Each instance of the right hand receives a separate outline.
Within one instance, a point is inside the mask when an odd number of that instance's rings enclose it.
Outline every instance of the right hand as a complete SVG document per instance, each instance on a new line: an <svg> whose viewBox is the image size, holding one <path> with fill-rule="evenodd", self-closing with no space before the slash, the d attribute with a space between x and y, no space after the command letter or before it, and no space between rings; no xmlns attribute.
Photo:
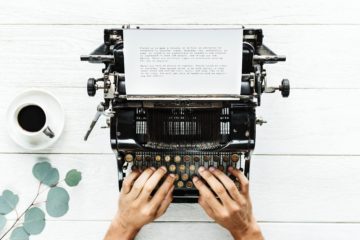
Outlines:
<svg viewBox="0 0 360 240"><path fill-rule="evenodd" d="M192 178L195 186L200 192L199 203L208 215L218 223L229 231L236 240L264 240L263 236L252 212L252 207L249 192L249 182L243 173L239 170L230 167L229 172L236 177L240 183L241 191L239 191L233 181L221 171L213 167L207 170L203 167L199 167L199 173L203 179L207 182L210 187L216 194L219 199L219 201L215 196L211 190L206 186L204 182L197 177Z"/></svg>

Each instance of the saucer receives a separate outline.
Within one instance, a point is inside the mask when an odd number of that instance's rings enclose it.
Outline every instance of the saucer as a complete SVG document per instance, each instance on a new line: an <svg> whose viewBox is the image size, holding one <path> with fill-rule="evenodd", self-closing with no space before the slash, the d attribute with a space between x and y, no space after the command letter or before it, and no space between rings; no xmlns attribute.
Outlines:
<svg viewBox="0 0 360 240"><path fill-rule="evenodd" d="M29 89L16 96L14 100L10 104L7 113L7 126L8 132L13 141L23 148L30 150L38 150L47 148L54 144L59 138L63 132L65 119L64 111L60 103L54 95L46 91L38 89ZM27 103L35 104L43 108L46 113L47 121L48 124L51 128L55 135L53 138L45 138L35 144L30 142L24 138L20 131L17 130L17 123L15 122L13 117L15 113L17 106L25 104L29 104Z"/></svg>

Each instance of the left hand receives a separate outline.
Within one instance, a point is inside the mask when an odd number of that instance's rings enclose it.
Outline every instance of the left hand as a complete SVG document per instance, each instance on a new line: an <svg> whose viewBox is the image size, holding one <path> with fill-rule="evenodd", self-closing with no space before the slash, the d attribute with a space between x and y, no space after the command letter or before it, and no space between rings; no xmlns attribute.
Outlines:
<svg viewBox="0 0 360 240"><path fill-rule="evenodd" d="M174 188L173 184L176 177L172 174L167 176L162 184L152 197L151 194L167 171L165 167L160 167L159 169L149 168L140 173L139 171L134 171L127 177L124 180L120 194L119 209L105 238L107 240L133 239L139 230L146 224L151 222L165 213L172 200L172 192Z"/></svg>

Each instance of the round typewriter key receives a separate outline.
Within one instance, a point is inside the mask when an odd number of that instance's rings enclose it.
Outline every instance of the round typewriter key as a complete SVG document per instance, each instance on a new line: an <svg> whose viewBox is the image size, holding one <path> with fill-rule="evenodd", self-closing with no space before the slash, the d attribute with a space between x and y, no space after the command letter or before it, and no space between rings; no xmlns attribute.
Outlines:
<svg viewBox="0 0 360 240"><path fill-rule="evenodd" d="M150 156L146 156L145 159L147 161L151 161L152 159L152 157Z"/></svg>
<svg viewBox="0 0 360 240"><path fill-rule="evenodd" d="M192 188L193 186L193 185L192 181L188 181L187 183L186 181L186 187L188 188Z"/></svg>
<svg viewBox="0 0 360 240"><path fill-rule="evenodd" d="M176 170L176 165L175 164L171 164L169 167L169 171L171 172L175 172Z"/></svg>
<svg viewBox="0 0 360 240"><path fill-rule="evenodd" d="M142 156L140 155L136 155L135 160L137 161L141 161L142 160Z"/></svg>
<svg viewBox="0 0 360 240"><path fill-rule="evenodd" d="M130 162L134 161L133 160L133 155L131 154L126 154L125 157L125 161Z"/></svg>
<svg viewBox="0 0 360 240"><path fill-rule="evenodd" d="M175 180L176 182L179 178L179 174L175 174Z"/></svg>
<svg viewBox="0 0 360 240"><path fill-rule="evenodd" d="M177 187L180 188L184 187L184 183L182 181L178 181L177 183Z"/></svg>
<svg viewBox="0 0 360 240"><path fill-rule="evenodd" d="M231 161L233 162L237 162L240 158L238 154L232 154L231 157Z"/></svg>
<svg viewBox="0 0 360 240"><path fill-rule="evenodd" d="M198 156L194 156L193 160L196 162L199 162L200 161L200 157Z"/></svg>
<svg viewBox="0 0 360 240"><path fill-rule="evenodd" d="M164 159L166 163L167 162L170 162L171 158L169 155L166 155Z"/></svg>
<svg viewBox="0 0 360 240"><path fill-rule="evenodd" d="M187 162L191 160L191 157L189 155L185 155L183 158L184 161Z"/></svg>
<svg viewBox="0 0 360 240"><path fill-rule="evenodd" d="M195 165L190 165L189 168L190 171L195 171L196 168Z"/></svg>
<svg viewBox="0 0 360 240"><path fill-rule="evenodd" d="M228 162L229 158L228 156L223 156L223 160L224 162Z"/></svg>
<svg viewBox="0 0 360 240"><path fill-rule="evenodd" d="M176 163L180 163L181 161L181 157L178 155L177 154L174 158L174 160Z"/></svg>
<svg viewBox="0 0 360 240"><path fill-rule="evenodd" d="M161 156L160 155L156 155L155 157L155 161L160 162L161 160Z"/></svg>
<svg viewBox="0 0 360 240"><path fill-rule="evenodd" d="M181 175L181 178L183 181L187 181L189 179L189 175L185 173Z"/></svg>
<svg viewBox="0 0 360 240"><path fill-rule="evenodd" d="M203 160L207 162L208 161L212 158L211 157L207 155L206 154L203 158Z"/></svg>
<svg viewBox="0 0 360 240"><path fill-rule="evenodd" d="M220 156L215 155L214 157L213 155L213 160L217 162L220 161Z"/></svg>
<svg viewBox="0 0 360 240"><path fill-rule="evenodd" d="M217 168L221 171L224 171L224 166L223 165L219 165Z"/></svg>
<svg viewBox="0 0 360 240"><path fill-rule="evenodd" d="M186 168L184 164L182 164L179 166L179 170L183 172L184 170L185 172Z"/></svg>

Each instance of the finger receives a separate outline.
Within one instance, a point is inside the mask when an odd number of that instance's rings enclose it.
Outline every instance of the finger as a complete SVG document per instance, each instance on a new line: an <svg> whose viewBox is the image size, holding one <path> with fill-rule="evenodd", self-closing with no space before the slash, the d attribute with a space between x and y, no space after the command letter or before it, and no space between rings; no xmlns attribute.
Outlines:
<svg viewBox="0 0 360 240"><path fill-rule="evenodd" d="M230 173L236 177L239 181L240 183L241 191L244 195L248 197L249 195L249 182L245 175L240 170L236 169L232 168L234 167L229 167L228 169Z"/></svg>
<svg viewBox="0 0 360 240"><path fill-rule="evenodd" d="M241 197L241 195L234 182L220 170L213 167L210 167L209 169L212 174L216 176L220 181L229 193L231 197L235 200L239 200Z"/></svg>
<svg viewBox="0 0 360 240"><path fill-rule="evenodd" d="M132 189L130 190L129 195L130 196L134 199L136 199L139 195L148 179L149 179L154 172L155 170L155 168L149 168L145 170L144 170L141 174L136 180L133 185Z"/></svg>
<svg viewBox="0 0 360 240"><path fill-rule="evenodd" d="M205 199L206 199L207 203L213 207L211 208L215 210L221 211L222 207L221 203L219 202L211 191L199 178L195 176L192 180L194 184L194 185L199 191L200 196Z"/></svg>
<svg viewBox="0 0 360 240"><path fill-rule="evenodd" d="M201 206L210 218L214 219L215 217L214 212L210 205L208 204L204 198L205 197L200 196L198 200L199 205Z"/></svg>
<svg viewBox="0 0 360 240"><path fill-rule="evenodd" d="M146 182L140 194L139 198L147 200L150 196L153 191L167 171L166 167L162 166L156 170Z"/></svg>
<svg viewBox="0 0 360 240"><path fill-rule="evenodd" d="M209 185L213 191L214 191L224 204L230 203L230 197L224 187L211 172L207 171L204 167L201 167L198 169L199 173L203 178Z"/></svg>
<svg viewBox="0 0 360 240"><path fill-rule="evenodd" d="M135 181L138 177L140 174L140 172L136 170L134 171L132 171L124 180L122 185L121 192L122 194L126 194L130 192L131 188Z"/></svg>
<svg viewBox="0 0 360 240"><path fill-rule="evenodd" d="M173 199L173 198L172 194L174 189L174 185L171 186L173 187L171 187L163 201L162 201L160 206L157 212L156 217L157 218L163 215L166 211L171 203Z"/></svg>
<svg viewBox="0 0 360 240"><path fill-rule="evenodd" d="M174 174L171 174L167 176L165 180L156 192L154 196L150 201L150 203L151 207L155 208L159 208L160 205L167 195L170 189L174 186L175 176Z"/></svg>

